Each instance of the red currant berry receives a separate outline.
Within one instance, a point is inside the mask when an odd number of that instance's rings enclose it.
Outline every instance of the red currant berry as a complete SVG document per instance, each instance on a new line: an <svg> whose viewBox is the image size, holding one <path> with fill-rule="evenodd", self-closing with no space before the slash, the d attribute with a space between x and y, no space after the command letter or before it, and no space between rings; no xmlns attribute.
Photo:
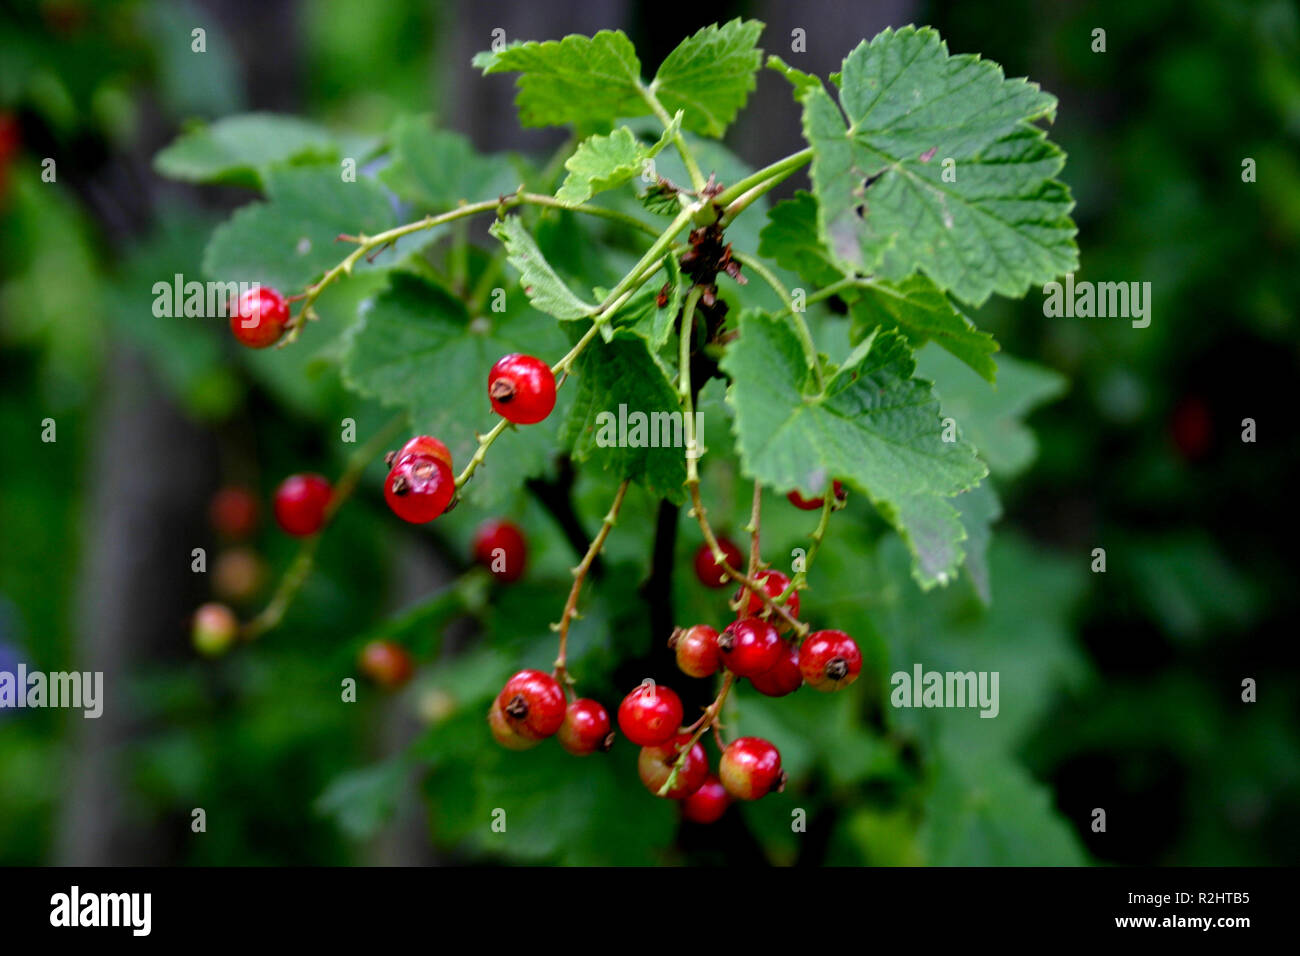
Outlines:
<svg viewBox="0 0 1300 956"><path fill-rule="evenodd" d="M192 629L192 638L194 646L202 655L215 657L225 653L235 642L238 632L238 621L233 611L226 605L214 602L204 604L197 609L194 615Z"/></svg>
<svg viewBox="0 0 1300 956"><path fill-rule="evenodd" d="M709 824L719 820L731 802L731 798L718 778L710 772L698 789L683 800L681 805L684 819L701 824Z"/></svg>
<svg viewBox="0 0 1300 956"><path fill-rule="evenodd" d="M555 377L547 365L535 357L519 354L510 354L500 358L490 371L488 380L489 396L494 410L509 421L518 424L533 424L544 420L554 408L556 397Z"/></svg>
<svg viewBox="0 0 1300 956"><path fill-rule="evenodd" d="M806 682L817 691L830 692L852 684L859 676L862 665L862 655L856 642L846 633L836 630L824 630L811 633L805 640L799 652L799 667Z"/></svg>
<svg viewBox="0 0 1300 956"><path fill-rule="evenodd" d="M772 570L758 573L754 579L763 585L765 592L774 600L786 591L791 581L784 573ZM774 613L768 614L765 603L755 594L748 592L748 602L744 613L750 616L771 616L780 630L787 630L789 626L782 617ZM783 606L792 617L798 618L800 604L798 591L791 593ZM737 591L737 598L741 592Z"/></svg>
<svg viewBox="0 0 1300 956"><path fill-rule="evenodd" d="M787 499L797 508L804 510L816 510L822 508L824 503L824 496L810 499L802 496L797 489L787 494ZM832 488L832 492L837 501L845 499L843 487L840 481L834 480Z"/></svg>
<svg viewBox="0 0 1300 956"><path fill-rule="evenodd" d="M324 524L332 493L330 483L323 477L316 474L296 474L285 479L275 493L273 507L277 522L284 531L294 536L305 537L317 533Z"/></svg>
<svg viewBox="0 0 1300 956"><path fill-rule="evenodd" d="M563 722L558 732L559 741L565 750L577 756L588 755L596 751L606 752L611 748L615 736L611 729L611 719L605 707L594 700L581 698L568 705Z"/></svg>
<svg viewBox="0 0 1300 956"><path fill-rule="evenodd" d="M785 784L785 775L781 768L780 754L776 747L762 738L743 737L735 740L726 748L720 760L719 777L728 794L739 800L756 800L771 792L782 792Z"/></svg>
<svg viewBox="0 0 1300 956"><path fill-rule="evenodd" d="M212 499L209 510L211 523L219 535L232 539L241 539L253 533L256 529L260 510L257 497L247 488L236 486L228 486L220 489Z"/></svg>
<svg viewBox="0 0 1300 956"><path fill-rule="evenodd" d="M508 749L519 751L526 750L536 746L541 743L541 739L533 739L525 736L517 731L511 720L507 717L498 700L494 700L489 712L488 720L490 729L493 736L500 744Z"/></svg>
<svg viewBox="0 0 1300 956"><path fill-rule="evenodd" d="M476 562L487 568L499 581L513 582L522 576L526 565L527 549L526 539L518 526L508 520L489 520L479 526L473 540L473 551Z"/></svg>
<svg viewBox="0 0 1300 956"><path fill-rule="evenodd" d="M1210 450L1213 443L1213 421L1209 408L1205 401L1196 396L1190 396L1181 400L1174 410L1170 422L1170 432L1179 451L1185 460L1194 462L1204 457Z"/></svg>
<svg viewBox="0 0 1300 956"><path fill-rule="evenodd" d="M422 435L413 438L406 442L398 452L388 454L385 460L390 467L409 458L418 456L435 458L444 462L449 469L454 469L451 453L445 444L432 436Z"/></svg>
<svg viewBox="0 0 1300 956"><path fill-rule="evenodd" d="M638 773L643 783L652 794L659 795L659 791L669 779L684 747L691 741L691 734L678 734L672 740L661 745L643 747L638 758ZM697 741L691 747L677 774L674 784L662 795L668 799L682 799L697 791L708 775L708 760L703 746Z"/></svg>
<svg viewBox="0 0 1300 956"><path fill-rule="evenodd" d="M439 458L416 455L396 462L390 471L384 486L385 498L391 510L400 518L411 523L426 523L439 517L447 508L455 492L455 479L448 465Z"/></svg>
<svg viewBox="0 0 1300 956"><path fill-rule="evenodd" d="M521 670L508 680L497 699L503 714L515 731L526 737L539 740L554 735L560 728L565 718L566 707L564 694L558 683L552 676L536 670Z"/></svg>
<svg viewBox="0 0 1300 956"><path fill-rule="evenodd" d="M230 326L237 340L242 344L251 348L265 348L275 343L282 335L289 318L289 307L283 296L275 289L263 285L244 293L234 304L230 318Z"/></svg>
<svg viewBox="0 0 1300 956"><path fill-rule="evenodd" d="M266 574L265 563L256 552L246 546L236 546L218 553L213 569L213 592L222 599L238 604L251 600L261 588Z"/></svg>
<svg viewBox="0 0 1300 956"><path fill-rule="evenodd" d="M732 623L718 637L717 644L722 662L733 674L742 677L753 677L769 670L776 665L786 647L775 628L769 623L758 618L749 617Z"/></svg>
<svg viewBox="0 0 1300 956"><path fill-rule="evenodd" d="M721 663L718 645L718 631L707 625L700 624L687 629L677 628L670 637L669 645L675 652L677 664L681 671L691 677L704 678L716 673Z"/></svg>
<svg viewBox="0 0 1300 956"><path fill-rule="evenodd" d="M794 692L803 684L804 680L800 667L799 651L792 643L783 641L785 646L776 664L771 669L750 677L752 685L761 693L770 697L782 697Z"/></svg>
<svg viewBox="0 0 1300 956"><path fill-rule="evenodd" d="M618 712L618 723L624 735L634 744L641 746L657 746L665 743L675 736L681 724L684 709L679 697L671 688L652 684L642 684L630 692L621 703Z"/></svg>
<svg viewBox="0 0 1300 956"><path fill-rule="evenodd" d="M715 561L713 554L707 544L702 544L697 551L694 560L694 565L697 577L707 588L724 588L729 580L727 575ZM738 547L725 537L717 537L717 542L725 557L725 563L734 569L740 568L743 557Z"/></svg>
<svg viewBox="0 0 1300 956"><path fill-rule="evenodd" d="M410 654L404 647L392 641L386 640L375 640L366 644L360 652L358 659L358 668L361 673L380 686L390 690L396 689L408 682L414 672L414 664Z"/></svg>

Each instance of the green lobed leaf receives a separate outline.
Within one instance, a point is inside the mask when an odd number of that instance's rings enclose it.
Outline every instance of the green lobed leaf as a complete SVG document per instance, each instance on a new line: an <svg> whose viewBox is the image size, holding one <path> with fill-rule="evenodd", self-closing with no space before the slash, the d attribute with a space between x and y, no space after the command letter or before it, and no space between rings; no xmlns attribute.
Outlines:
<svg viewBox="0 0 1300 956"><path fill-rule="evenodd" d="M677 317L681 309L685 293L682 281L680 266L675 257L666 257L666 274L662 284L658 274L641 286L629 301L612 316L610 324L613 328L626 327L646 340L652 353L658 354L668 343L673 334ZM663 306L659 306L659 297L666 284L669 288Z"/></svg>
<svg viewBox="0 0 1300 956"><path fill-rule="evenodd" d="M915 575L925 586L948 581L964 557L959 544L966 536L950 498L974 485L988 473L968 441L943 441L939 404L927 382L913 378L914 358L901 334L882 332L858 347L819 391L799 339L784 321L750 310L741 315L739 337L729 348L720 365L733 381L727 398L734 409L737 440L744 473L779 491L797 489L807 495L820 492L828 477L836 477L865 492L882 515L899 529L917 560Z"/></svg>
<svg viewBox="0 0 1300 956"><path fill-rule="evenodd" d="M815 197L806 191L798 190L792 199L780 201L768 212L768 221L760 233L759 254L773 260L780 266L796 273L816 288L827 286L846 277L817 232L817 205ZM845 289L845 297L852 295L854 290Z"/></svg>
<svg viewBox="0 0 1300 956"><path fill-rule="evenodd" d="M640 63L632 43L622 31L603 30L590 37L572 35L557 41L514 43L499 51L484 51L473 57L473 65L487 74L518 72L516 104L521 124L526 127L590 123L596 120L612 121L620 118L646 115L650 110L642 92Z"/></svg>
<svg viewBox="0 0 1300 956"><path fill-rule="evenodd" d="M468 461L477 445L476 431L486 432L493 422L486 386L489 369L502 355L515 352L546 356L562 352L565 340L549 317L521 306L472 318L461 301L428 279L406 272L395 272L385 290L374 299L352 331L343 360L343 380L352 389L391 405L409 409L413 429L438 436L450 449L458 471ZM466 488L473 502L486 506L503 500L525 480L546 468L556 445L556 431L564 416L567 390L561 390L556 410L544 422L508 430L493 446L493 458L483 465Z"/></svg>
<svg viewBox="0 0 1300 956"><path fill-rule="evenodd" d="M591 315L597 307L580 300L555 273L518 217L510 216L493 223L490 232L504 244L509 262L520 272L523 290L534 307L559 319L572 320Z"/></svg>
<svg viewBox="0 0 1300 956"><path fill-rule="evenodd" d="M991 541L991 527L1003 514L1001 503L990 480L985 480L981 484L962 493L953 500L966 534L966 555L963 567L978 597L986 606L992 602L992 596L988 552Z"/></svg>
<svg viewBox="0 0 1300 956"><path fill-rule="evenodd" d="M764 26L760 21L737 18L723 25L706 26L678 45L665 59L658 70L652 86L661 102L669 110L681 109L685 112L684 126L690 130L715 138L721 138L756 86L755 75L761 63L762 55L756 44Z"/></svg>
<svg viewBox="0 0 1300 956"><path fill-rule="evenodd" d="M654 495L679 503L684 500L685 463L684 430L678 393L664 368L650 351L645 337L621 327L606 341L595 339L577 360L578 390L564 437L572 444L575 461L590 461L622 478L632 478Z"/></svg>
<svg viewBox="0 0 1300 956"><path fill-rule="evenodd" d="M439 211L451 209L461 200L477 202L515 191L521 178L506 154L483 155L476 152L467 138L457 133L433 127L428 117L407 116L396 120L390 132L392 162L379 173L379 179L400 197L424 209Z"/></svg>
<svg viewBox="0 0 1300 956"><path fill-rule="evenodd" d="M267 172L273 166L308 159L335 158L339 153L339 144L329 132L317 124L292 116L267 113L251 113L225 117L214 122L190 127L154 157L154 168L160 175L181 181L207 184L222 183L257 187L264 180Z"/></svg>
<svg viewBox="0 0 1300 956"><path fill-rule="evenodd" d="M811 175L819 206L819 233L843 266L890 280L900 280L920 270L961 300L979 305L994 292L1015 296L1077 266L1076 230L1069 216L1073 203L1067 188L1054 179L1064 165L1064 155L1032 121L1053 118L1057 100L1024 79L1006 80L997 65L971 55L951 56L936 31L909 27L885 30L869 43L862 43L843 61L838 106L824 88L787 69L804 108L803 131L814 152ZM951 168L956 181L944 181L945 168Z"/></svg>
<svg viewBox="0 0 1300 956"><path fill-rule="evenodd" d="M383 189L371 178L359 177L353 182L344 182L334 166L274 167L266 173L267 202L257 202L244 206L214 230L203 257L203 271L209 278L222 281L263 282L287 293L302 288L346 256L352 248L335 240L340 233L374 234L396 225L394 212ZM395 251L387 251L372 264L361 261L356 268L390 268L399 260Z"/></svg>
<svg viewBox="0 0 1300 956"><path fill-rule="evenodd" d="M652 159L666 146L681 122L680 110L672 123L657 142L647 145L640 142L628 127L622 125L607 135L594 135L583 141L564 164L569 173L555 197L570 206L583 203L596 193L617 187L640 175L647 160Z"/></svg>

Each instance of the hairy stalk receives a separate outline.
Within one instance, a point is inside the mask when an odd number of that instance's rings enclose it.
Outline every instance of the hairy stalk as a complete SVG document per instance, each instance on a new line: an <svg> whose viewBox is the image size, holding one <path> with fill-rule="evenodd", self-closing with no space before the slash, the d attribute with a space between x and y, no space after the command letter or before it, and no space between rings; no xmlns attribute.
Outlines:
<svg viewBox="0 0 1300 956"><path fill-rule="evenodd" d="M278 625L312 570L319 541L338 510L354 491L366 466L380 455L385 447L393 441L405 421L404 413L391 420L355 452L333 489L321 529L303 541L296 556L284 574L271 599L263 610L243 626L242 633L245 639L253 639Z"/></svg>
<svg viewBox="0 0 1300 956"><path fill-rule="evenodd" d="M743 196L752 193L754 189L766 186L754 198L781 182L811 160L813 155L812 147L808 147L766 166L725 189L716 197L715 202L726 210L737 202ZM754 199L751 199L726 218L727 223Z"/></svg>
<svg viewBox="0 0 1300 956"><path fill-rule="evenodd" d="M820 360L811 332L801 311L795 309L791 294L763 262L756 257L732 251L733 257L747 269L760 276L776 293L782 299L785 310L780 315L791 315L795 320L795 330L805 351L807 361L814 372L819 390L824 388L824 378ZM805 304L820 300L810 296L805 300Z"/></svg>
<svg viewBox="0 0 1300 956"><path fill-rule="evenodd" d="M579 565L572 570L574 581L564 607L560 621L552 626L559 633L559 645L554 667L554 677L568 693L572 690L573 680L566 670L567 642L570 623L577 614L577 601L589 569L603 547L605 541L616 522L630 479L623 479L600 528Z"/></svg>
<svg viewBox="0 0 1300 956"><path fill-rule="evenodd" d="M761 484L756 480L754 483L750 522L746 527L751 537L748 568L748 577L756 578L760 562L761 492Z"/></svg>
<svg viewBox="0 0 1300 956"><path fill-rule="evenodd" d="M689 727L687 732L691 734L689 740L683 745L668 777L655 795L663 798L674 786L691 750L704 734L711 729L720 734L718 726L718 717L734 681L734 675L728 670L724 675L718 695L705 711L701 718Z"/></svg>

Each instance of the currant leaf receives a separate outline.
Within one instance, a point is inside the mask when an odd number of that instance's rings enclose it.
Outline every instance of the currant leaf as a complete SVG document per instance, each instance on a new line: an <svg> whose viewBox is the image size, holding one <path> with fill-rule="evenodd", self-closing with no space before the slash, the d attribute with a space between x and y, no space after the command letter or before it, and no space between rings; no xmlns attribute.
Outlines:
<svg viewBox="0 0 1300 956"><path fill-rule="evenodd" d="M646 161L656 156L668 143L680 125L682 115L680 110L668 128L657 142L649 145L642 144L627 126L620 126L608 135L594 135L583 141L565 163L568 174L556 197L559 201L572 205L583 203L596 193L616 187L630 181L642 173Z"/></svg>
<svg viewBox="0 0 1300 956"><path fill-rule="evenodd" d="M161 175L186 182L261 187L268 169L276 165L311 159L334 159L339 154L339 142L320 125L297 117L267 113L251 113L231 116L189 128L154 157L154 168Z"/></svg>
<svg viewBox="0 0 1300 956"><path fill-rule="evenodd" d="M652 87L665 107L685 111L685 128L713 138L721 138L756 86L756 73L762 61L762 55L756 44L764 26L760 21L737 19L720 26L716 24L705 27L678 45L665 59L658 70Z"/></svg>
<svg viewBox="0 0 1300 956"><path fill-rule="evenodd" d="M474 202L513 192L519 184L521 176L508 155L484 155L477 153L466 137L453 132L434 128L426 117L403 117L395 122L390 132L391 163L379 173L380 180L398 196L425 210L444 211L452 208L461 200Z"/></svg>
<svg viewBox="0 0 1300 956"><path fill-rule="evenodd" d="M597 307L579 299L558 276L539 250L535 241L517 217L511 216L493 223L490 232L505 245L509 262L520 272L522 289L534 307L559 319L571 320L589 316Z"/></svg>

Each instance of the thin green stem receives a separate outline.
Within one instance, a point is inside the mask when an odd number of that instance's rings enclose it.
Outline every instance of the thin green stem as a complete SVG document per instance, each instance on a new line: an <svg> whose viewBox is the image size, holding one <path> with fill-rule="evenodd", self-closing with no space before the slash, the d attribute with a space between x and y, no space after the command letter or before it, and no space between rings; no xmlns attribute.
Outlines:
<svg viewBox="0 0 1300 956"><path fill-rule="evenodd" d="M693 154L690 150L679 128L673 132L672 141L682 159L697 195L701 195L707 183ZM667 131L672 127L673 119L659 100L655 91L655 83L648 86L641 85L642 96Z"/></svg>
<svg viewBox="0 0 1300 956"><path fill-rule="evenodd" d="M734 681L734 675L728 670L724 677L718 695L699 720L687 730L692 734L688 741L683 745L668 777L655 795L664 798L676 783L680 772L684 766L691 751L705 733L712 729L718 732L718 717Z"/></svg>
<svg viewBox="0 0 1300 956"><path fill-rule="evenodd" d="M773 163L740 180L722 191L715 199L715 203L726 208L757 186L768 184L768 189L782 181L813 158L813 148L808 147Z"/></svg>

